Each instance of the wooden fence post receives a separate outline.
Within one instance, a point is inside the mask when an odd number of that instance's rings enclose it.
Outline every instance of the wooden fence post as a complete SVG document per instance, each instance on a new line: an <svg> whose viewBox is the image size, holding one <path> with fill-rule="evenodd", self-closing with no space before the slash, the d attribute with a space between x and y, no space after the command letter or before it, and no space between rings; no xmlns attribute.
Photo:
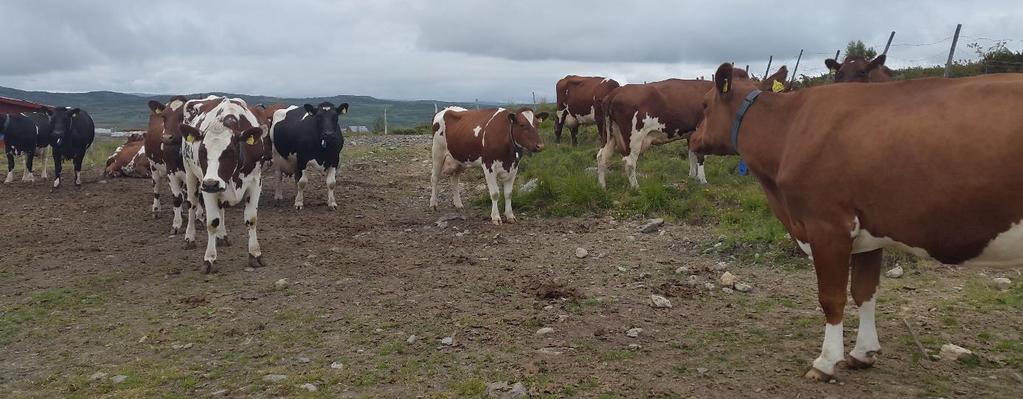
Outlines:
<svg viewBox="0 0 1023 399"><path fill-rule="evenodd" d="M764 79L766 79L769 75L770 70L773 59L773 55L769 56L769 61L767 65L767 68L764 75Z"/></svg>
<svg viewBox="0 0 1023 399"><path fill-rule="evenodd" d="M882 51L882 55L886 55L889 49L894 37L896 32L892 31L889 37L883 52Z"/></svg>
<svg viewBox="0 0 1023 399"><path fill-rule="evenodd" d="M793 70L793 72L789 80L788 89L791 89L794 82L796 78L796 73L798 69L804 49L801 49L799 54L797 58L797 61Z"/></svg>
<svg viewBox="0 0 1023 399"><path fill-rule="evenodd" d="M957 24L951 47L949 53L945 68L944 77L948 78L950 76L950 72L955 50L960 33L961 28L963 24Z"/></svg>

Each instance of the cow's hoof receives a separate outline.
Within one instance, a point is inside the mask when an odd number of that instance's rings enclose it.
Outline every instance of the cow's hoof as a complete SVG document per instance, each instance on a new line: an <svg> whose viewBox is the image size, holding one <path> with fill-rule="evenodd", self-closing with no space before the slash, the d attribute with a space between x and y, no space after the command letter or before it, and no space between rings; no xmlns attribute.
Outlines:
<svg viewBox="0 0 1023 399"><path fill-rule="evenodd" d="M301 211L303 207L303 205L297 204L294 207L296 211Z"/></svg>
<svg viewBox="0 0 1023 399"><path fill-rule="evenodd" d="M262 256L255 256L251 254L249 254L249 266L253 268L257 268L266 267L267 265L265 261L263 260Z"/></svg>
<svg viewBox="0 0 1023 399"><path fill-rule="evenodd" d="M821 382L829 382L834 380L834 376L825 373L815 368L811 367L804 375L804 379L805 378Z"/></svg>
<svg viewBox="0 0 1023 399"><path fill-rule="evenodd" d="M159 215L157 211L154 210L152 213L152 218L155 220L159 219Z"/></svg>
<svg viewBox="0 0 1023 399"><path fill-rule="evenodd" d="M332 204L328 205L328 207L331 211L336 211L338 209L338 205L336 204Z"/></svg>
<svg viewBox="0 0 1023 399"><path fill-rule="evenodd" d="M215 272L215 268L213 262L204 260L202 265L200 269L200 272L204 274L210 274Z"/></svg>
<svg viewBox="0 0 1023 399"><path fill-rule="evenodd" d="M179 227L172 227L170 234L172 235L176 235L180 233L181 232L181 228Z"/></svg>
<svg viewBox="0 0 1023 399"><path fill-rule="evenodd" d="M432 211L437 211L438 206L435 204L431 204L430 207Z"/></svg>
<svg viewBox="0 0 1023 399"><path fill-rule="evenodd" d="M195 249L197 246L195 241L193 240L186 240L184 245L184 249L188 250L193 249Z"/></svg>
<svg viewBox="0 0 1023 399"><path fill-rule="evenodd" d="M502 221L499 219L492 219L492 224L497 226L501 225Z"/></svg>
<svg viewBox="0 0 1023 399"><path fill-rule="evenodd" d="M876 360L876 352L867 352L867 358L862 360L857 358L851 354L846 357L846 368L855 370L872 368Z"/></svg>
<svg viewBox="0 0 1023 399"><path fill-rule="evenodd" d="M460 211L464 209L464 205L462 204L454 204L455 209Z"/></svg>
<svg viewBox="0 0 1023 399"><path fill-rule="evenodd" d="M517 219L513 216L508 216L505 221L506 223L513 224L517 223Z"/></svg>
<svg viewBox="0 0 1023 399"><path fill-rule="evenodd" d="M226 237L226 236L222 238L218 237L216 239L216 245L219 247L226 247L231 246L231 243L228 237Z"/></svg>

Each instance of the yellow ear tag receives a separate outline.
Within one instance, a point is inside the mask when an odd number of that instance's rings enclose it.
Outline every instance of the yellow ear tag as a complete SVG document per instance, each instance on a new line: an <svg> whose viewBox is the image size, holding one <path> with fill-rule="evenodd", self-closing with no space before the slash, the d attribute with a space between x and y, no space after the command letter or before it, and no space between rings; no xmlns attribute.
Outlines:
<svg viewBox="0 0 1023 399"><path fill-rule="evenodd" d="M837 74L838 70L836 69L830 69L830 73L833 74Z"/></svg>
<svg viewBox="0 0 1023 399"><path fill-rule="evenodd" d="M254 145L255 143L255 139L253 136L249 136L246 140L246 144L250 145Z"/></svg>
<svg viewBox="0 0 1023 399"><path fill-rule="evenodd" d="M186 135L185 138L186 141L191 143L192 142L194 141L194 137L191 135Z"/></svg>
<svg viewBox="0 0 1023 399"><path fill-rule="evenodd" d="M772 91L776 93L779 93L784 91L784 84L779 81L775 80L772 85Z"/></svg>
<svg viewBox="0 0 1023 399"><path fill-rule="evenodd" d="M162 110L160 109L156 109L155 112L156 115L160 115L162 114Z"/></svg>
<svg viewBox="0 0 1023 399"><path fill-rule="evenodd" d="M730 90L729 89L730 80L725 80L722 90L722 93L726 93Z"/></svg>

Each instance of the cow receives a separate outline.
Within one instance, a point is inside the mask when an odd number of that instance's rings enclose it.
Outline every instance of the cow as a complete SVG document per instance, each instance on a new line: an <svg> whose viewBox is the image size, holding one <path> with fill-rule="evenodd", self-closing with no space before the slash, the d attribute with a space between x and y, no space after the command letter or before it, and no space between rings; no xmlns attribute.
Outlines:
<svg viewBox="0 0 1023 399"><path fill-rule="evenodd" d="M167 179L170 192L173 198L174 214L172 221L171 234L177 234L183 231L183 211L185 195L184 191L185 171L182 156L182 135L179 127L184 120L184 105L188 99L183 96L172 96L166 104L151 99L147 104L150 110L148 125L144 140L144 151L148 159L153 185L153 202L151 210L154 219L157 218L160 207L160 192L159 187L162 179Z"/></svg>
<svg viewBox="0 0 1023 399"><path fill-rule="evenodd" d="M273 104L269 106L266 106L262 104L258 104L249 107L249 110L256 116L260 123L260 127L264 129L264 147L265 154L263 159L265 163L264 166L270 165L272 158L272 144L270 138L270 127L272 126L273 116L277 110L284 109L289 106L285 104Z"/></svg>
<svg viewBox="0 0 1023 399"><path fill-rule="evenodd" d="M571 131L572 146L577 145L577 136L580 125L589 124L597 124L598 132L603 130L604 119L601 105L604 97L610 92L621 86L618 82L610 78L569 75L559 80L556 84L556 96L557 102L555 134L555 142L559 144L563 128L567 126Z"/></svg>
<svg viewBox="0 0 1023 399"><path fill-rule="evenodd" d="M88 150L95 138L95 127L93 119L87 112L78 108L64 107L57 107L53 109L45 109L44 111L49 117L50 124L52 128L52 140L51 144L55 175L53 185L54 190L60 186L63 162L68 159L72 160L75 174L75 186L80 188L82 183L81 178L82 163Z"/></svg>
<svg viewBox="0 0 1023 399"><path fill-rule="evenodd" d="M883 54L872 59L868 59L864 57L847 57L840 65L835 59L826 59L825 64L834 75L834 80L836 83L847 82L884 82L891 81L894 72L884 65L887 56Z"/></svg>
<svg viewBox="0 0 1023 399"><path fill-rule="evenodd" d="M189 208L185 236L186 248L195 248L195 227L198 189L202 192L208 238L206 250L200 272L211 273L216 271L217 245L228 245L225 216L226 206L244 203L244 221L248 231L248 263L250 267L265 267L257 237L257 212L261 190L261 176L264 151L263 139L264 133L256 116L250 112L246 103L241 99L210 96L204 99L187 101L184 105L184 122L179 125L182 135L182 154L185 171L185 182L186 204Z"/></svg>
<svg viewBox="0 0 1023 399"><path fill-rule="evenodd" d="M296 182L295 209L300 211L304 205L304 189L308 179L306 172L307 165L312 165L318 169L326 171L327 203L330 210L336 210L338 206L335 197L336 174L340 159L340 153L344 146L344 139L338 120L340 116L347 113L349 104L345 103L335 106L327 101L315 106L306 103L303 107L292 106L275 111L270 134L273 151L272 167L275 173L276 183L274 199L279 202L283 197L282 189L284 176L293 176Z"/></svg>
<svg viewBox="0 0 1023 399"><path fill-rule="evenodd" d="M702 95L714 85L710 80L696 80L669 79L663 81L641 84L629 84L612 91L604 100L603 106L606 120L601 137L602 146L597 155L597 172L599 184L606 189L607 165L616 148L623 159L625 171L632 189L638 187L636 171L639 156L652 145L661 145L685 138L695 130L702 118ZM688 158L690 165L689 175L703 184L707 183L704 167L704 156L690 150ZM768 79L784 81L784 77L777 79L785 70ZM736 72L746 75L742 69Z"/></svg>
<svg viewBox="0 0 1023 399"><path fill-rule="evenodd" d="M46 150L52 139L52 129L47 115L39 112L11 114L10 115L0 114L0 137L6 141L4 147L7 158L8 172L3 183L8 184L14 181L15 156L25 154L25 168L22 181L34 182L35 178L33 170L33 164L35 157L39 157L42 163L41 170L42 179L47 179L46 164Z"/></svg>
<svg viewBox="0 0 1023 399"><path fill-rule="evenodd" d="M815 380L830 381L843 357L843 313L851 283L851 295L860 312L856 342L846 361L850 368L872 367L880 347L875 325L876 297L884 248L897 248L947 264L1002 266L1023 264L1023 181L1017 174L1023 155L1023 120L1015 110L1023 106L1023 76L1015 74L988 75L956 79L931 78L872 85L842 84L815 87L792 93L760 93L753 82L735 78L728 63L719 67L713 88L704 96L704 121L692 138L694 150L711 154L739 154L746 162L767 196L769 208L813 262L818 284L818 299L826 320L822 352L805 376ZM962 132L984 132L977 136Z"/></svg>
<svg viewBox="0 0 1023 399"><path fill-rule="evenodd" d="M452 178L452 200L455 208L462 209L459 185L460 176L465 167L472 164L482 166L492 205L491 220L493 224L500 225L502 221L498 208L499 184L503 184L505 203L505 221L509 223L517 222L510 202L519 163L522 156L529 152L541 151L544 146L537 130L540 123L549 115L545 112L536 113L528 107L514 112L503 108L493 109L469 110L459 107L448 107L436 114L433 120L432 168L431 179L432 193L430 201L430 207L436 211L439 191L438 183L442 173Z"/></svg>
<svg viewBox="0 0 1023 399"><path fill-rule="evenodd" d="M127 139L125 143L117 147L111 156L108 157L103 175L107 177L126 177L147 178L151 177L150 165L145 152L144 143L144 135L140 134L132 134Z"/></svg>

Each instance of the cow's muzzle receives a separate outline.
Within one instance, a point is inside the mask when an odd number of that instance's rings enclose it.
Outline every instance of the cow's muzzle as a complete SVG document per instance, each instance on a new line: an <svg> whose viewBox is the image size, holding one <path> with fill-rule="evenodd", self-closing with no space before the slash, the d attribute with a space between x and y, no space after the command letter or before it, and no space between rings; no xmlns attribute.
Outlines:
<svg viewBox="0 0 1023 399"><path fill-rule="evenodd" d="M204 179L201 184L200 188L203 192L210 193L215 193L224 192L225 188L220 180L214 179Z"/></svg>

